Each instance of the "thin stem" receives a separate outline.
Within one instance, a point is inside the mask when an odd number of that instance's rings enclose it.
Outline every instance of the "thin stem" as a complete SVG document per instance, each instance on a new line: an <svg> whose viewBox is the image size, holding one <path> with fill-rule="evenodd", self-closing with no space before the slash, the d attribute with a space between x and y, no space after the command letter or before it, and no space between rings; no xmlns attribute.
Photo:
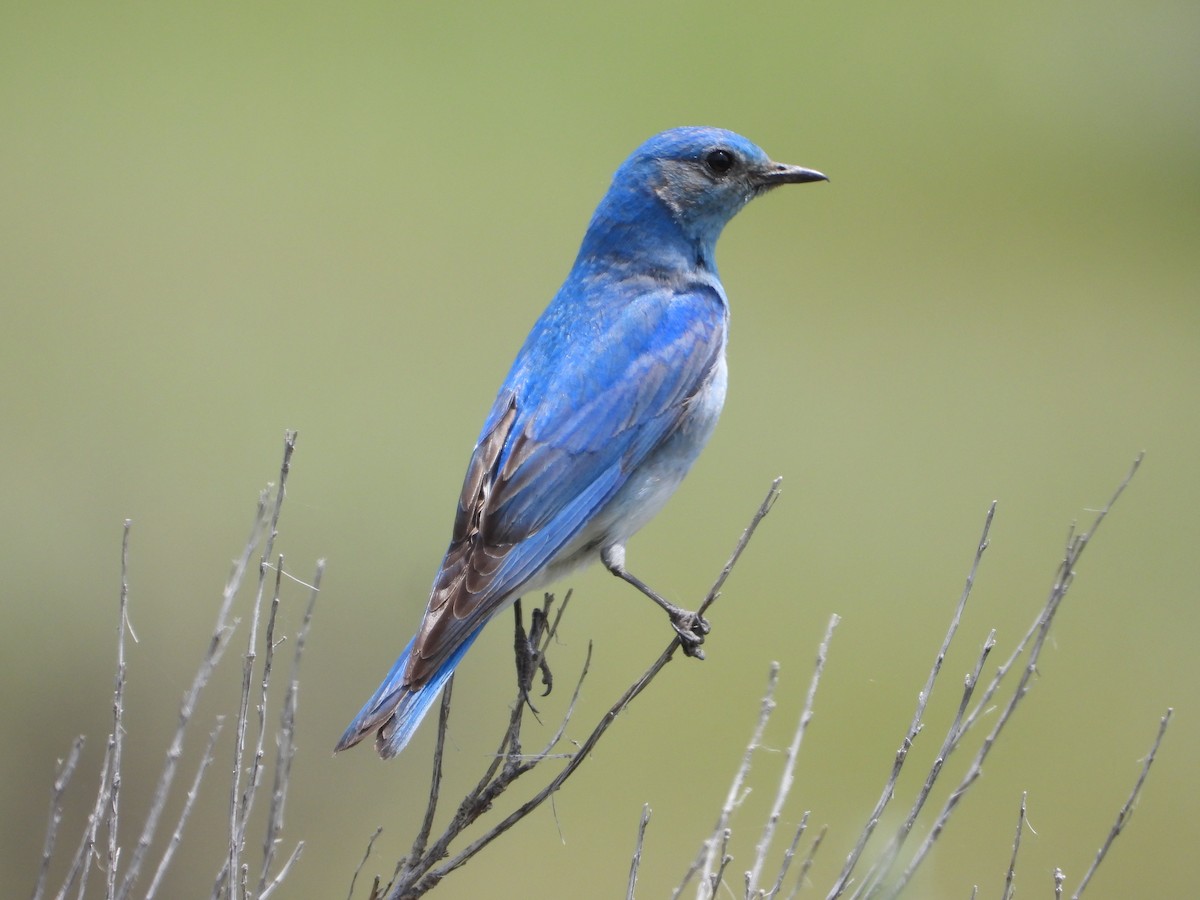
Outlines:
<svg viewBox="0 0 1200 900"><path fill-rule="evenodd" d="M1169 708L1162 717L1156 737L1150 750L1144 760L1142 768L1133 788L1118 814L1116 820L1076 890L1072 896L1072 900L1078 900L1107 854L1113 843L1123 830L1128 821L1134 806L1156 757L1159 748L1173 716L1173 708Z"/></svg>

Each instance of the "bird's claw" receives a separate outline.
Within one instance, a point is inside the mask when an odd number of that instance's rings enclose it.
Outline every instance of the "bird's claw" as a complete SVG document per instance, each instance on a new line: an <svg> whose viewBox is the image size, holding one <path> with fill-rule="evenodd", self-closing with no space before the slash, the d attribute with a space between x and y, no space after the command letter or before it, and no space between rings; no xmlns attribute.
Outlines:
<svg viewBox="0 0 1200 900"><path fill-rule="evenodd" d="M516 621L514 639L518 686L523 701L535 716L539 716L539 711L532 702L531 693L535 674L540 673L542 683L545 689L540 696L549 696L553 686L553 677L548 663L543 654L539 652L539 644L547 625L546 611L535 607L532 612L530 629L527 634L522 623L521 602L519 598L514 603Z"/></svg>
<svg viewBox="0 0 1200 900"><path fill-rule="evenodd" d="M671 623L679 638L684 655L698 659L704 659L705 655L700 646L711 629L710 624L699 613L681 610L671 617Z"/></svg>

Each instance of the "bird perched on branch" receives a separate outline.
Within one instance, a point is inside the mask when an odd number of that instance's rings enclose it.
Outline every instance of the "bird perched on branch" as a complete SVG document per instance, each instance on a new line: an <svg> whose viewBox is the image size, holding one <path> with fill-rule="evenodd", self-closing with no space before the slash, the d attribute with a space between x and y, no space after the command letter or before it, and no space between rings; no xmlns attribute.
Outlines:
<svg viewBox="0 0 1200 900"><path fill-rule="evenodd" d="M658 512L693 464L715 427L725 397L728 303L714 261L715 244L725 224L752 199L779 185L828 180L818 171L774 162L747 138L723 129L689 126L660 133L639 146L620 167L593 216L570 275L522 345L484 423L464 479L450 540L418 631L339 741L341 751L374 732L380 756L393 757L405 747L451 674L488 621L518 598L596 559L664 608L686 654L698 656L709 625L699 616L669 602L625 570L625 542Z"/></svg>

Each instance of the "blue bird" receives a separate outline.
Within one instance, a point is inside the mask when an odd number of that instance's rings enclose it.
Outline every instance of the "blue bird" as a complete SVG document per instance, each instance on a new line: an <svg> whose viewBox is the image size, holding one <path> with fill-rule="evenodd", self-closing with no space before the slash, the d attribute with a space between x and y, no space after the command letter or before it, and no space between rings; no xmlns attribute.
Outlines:
<svg viewBox="0 0 1200 900"><path fill-rule="evenodd" d="M436 576L421 627L339 741L336 750L349 748L374 731L379 755L392 758L406 746L447 680L488 621L524 593L533 591L598 558L614 574L648 595L666 611L685 652L696 657L709 625L699 616L670 603L625 570L625 543L662 508L695 461L714 429L725 398L728 305L713 256L722 227L753 198L779 185L827 180L819 171L774 162L746 137L718 128L686 127L665 131L644 142L620 167L591 220L572 270L525 340L484 423L459 496L450 544Z"/></svg>

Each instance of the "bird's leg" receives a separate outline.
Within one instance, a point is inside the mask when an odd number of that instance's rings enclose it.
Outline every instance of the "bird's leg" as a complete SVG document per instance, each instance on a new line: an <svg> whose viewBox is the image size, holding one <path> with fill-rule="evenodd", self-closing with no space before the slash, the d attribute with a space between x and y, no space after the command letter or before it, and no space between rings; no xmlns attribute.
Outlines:
<svg viewBox="0 0 1200 900"><path fill-rule="evenodd" d="M534 716L538 715L538 710L533 705L530 699L530 690L532 686L534 670L535 648L531 643L524 627L522 611L521 598L517 598L513 605L515 622L514 627L514 651L519 693L524 703L528 705Z"/></svg>
<svg viewBox="0 0 1200 900"><path fill-rule="evenodd" d="M514 603L515 626L514 631L514 647L519 691L524 702L536 717L539 712L529 698L535 672L541 671L542 681L546 688L542 696L548 695L552 686L552 677L545 658L538 659L538 645L546 626L546 617L541 609L535 608L532 613L530 630L527 634L524 628L521 601L519 597Z"/></svg>
<svg viewBox="0 0 1200 900"><path fill-rule="evenodd" d="M710 625L699 613L686 610L669 602L638 578L627 571L625 567L625 547L621 544L614 544L603 549L600 554L602 562L610 572L635 587L661 607L668 615L672 626L679 636L681 647L685 655L701 659L705 657L700 647L710 630Z"/></svg>
<svg viewBox="0 0 1200 900"><path fill-rule="evenodd" d="M553 595L546 594L543 608L535 607L531 614L531 623L529 635L529 643L533 653L537 657L538 663L537 667L541 675L542 684L546 687L541 696L545 697L551 693L553 685L553 677L545 653L545 648L539 652L538 648L543 636L549 626L548 614L553 600Z"/></svg>

